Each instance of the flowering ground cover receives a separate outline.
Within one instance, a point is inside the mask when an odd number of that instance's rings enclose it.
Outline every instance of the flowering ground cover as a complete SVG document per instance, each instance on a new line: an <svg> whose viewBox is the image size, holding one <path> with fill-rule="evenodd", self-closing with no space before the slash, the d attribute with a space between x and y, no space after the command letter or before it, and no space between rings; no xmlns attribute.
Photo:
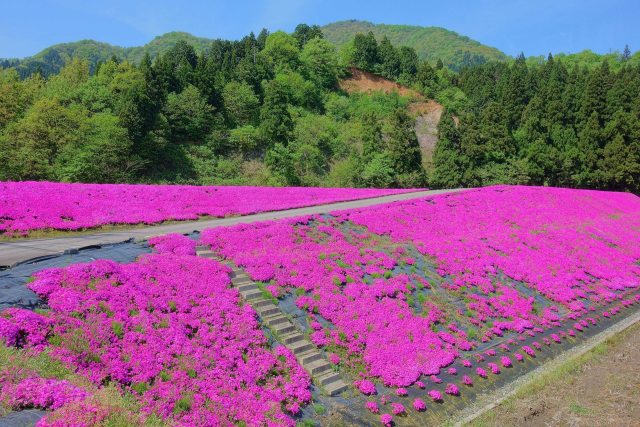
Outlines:
<svg viewBox="0 0 640 427"><path fill-rule="evenodd" d="M29 231L50 229L59 230L78 230L116 224L152 224L170 220L195 220L202 216L221 217L252 214L262 212L295 208L415 191L408 189L309 188L297 187L275 188L267 187L151 185L107 184L79 184L44 182L0 182L0 235L26 235Z"/></svg>
<svg viewBox="0 0 640 427"><path fill-rule="evenodd" d="M480 381L514 371L547 347L562 346L590 328L640 301L640 199L630 194L544 188L500 186L316 216L205 230L200 241L247 270L253 279L264 282L266 289L283 302L292 299L305 318L306 332L316 345L337 356L336 362L364 395L374 395L391 387L399 387L394 394L415 398L415 390L424 389L415 410L422 410L423 403L457 398ZM380 407L390 402L386 396L366 406L372 412L380 414L382 424L391 422L389 412L404 413L411 403L405 404L401 412L397 406Z"/></svg>
<svg viewBox="0 0 640 427"><path fill-rule="evenodd" d="M114 409L98 405L92 394L105 385L115 386L123 393L131 394L139 403L142 415L133 418L139 424L151 415L174 425L295 425L293 417L311 398L309 376L285 347L270 348L251 307L241 303L237 290L230 288L229 268L213 261L190 255L188 237L170 236L153 240L160 253L144 256L134 263L121 264L105 260L39 272L28 286L47 302L50 310L41 313L9 308L0 314L0 339L8 346L14 346L35 354L44 352L88 381L84 386L53 378L42 378L27 370L12 373L6 367L0 373L0 403L16 409L34 407L53 410L39 425L68 425L71 419L79 425L93 425L105 420Z"/></svg>

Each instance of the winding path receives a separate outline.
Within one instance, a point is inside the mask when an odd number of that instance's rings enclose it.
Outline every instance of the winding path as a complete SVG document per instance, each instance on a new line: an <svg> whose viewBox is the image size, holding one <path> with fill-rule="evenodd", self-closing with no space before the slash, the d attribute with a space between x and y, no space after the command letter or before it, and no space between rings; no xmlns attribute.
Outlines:
<svg viewBox="0 0 640 427"><path fill-rule="evenodd" d="M148 226L113 232L98 232L90 234L78 234L52 238L11 240L0 242L0 268L7 268L35 258L54 256L66 252L72 252L83 248L124 242L133 239L137 241L145 240L151 237L171 233L180 233L185 234L209 228L277 219L315 214L327 213L335 210L350 209L446 193L462 191L465 189L447 189L443 190L428 190L371 198L313 206L234 217L195 221L186 221L172 224Z"/></svg>

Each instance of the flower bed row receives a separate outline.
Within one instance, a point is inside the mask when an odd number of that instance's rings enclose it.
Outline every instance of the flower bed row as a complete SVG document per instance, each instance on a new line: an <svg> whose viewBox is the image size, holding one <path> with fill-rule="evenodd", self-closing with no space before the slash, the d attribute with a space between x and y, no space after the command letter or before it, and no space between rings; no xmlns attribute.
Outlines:
<svg viewBox="0 0 640 427"><path fill-rule="evenodd" d="M27 351L40 351L47 348L50 354L99 387L110 383L138 397L144 414L154 414L179 425L266 425L295 425L292 415L311 399L309 376L285 347L279 347L271 351L256 319L256 313L250 306L241 304L237 290L230 288L229 268L212 261L188 255L174 255L188 243L182 237L155 239L163 253L144 256L134 263L120 264L110 261L101 261L39 272L29 287L47 301L51 311L42 314L16 309L5 310L0 316L0 338L7 345L23 348ZM67 405L87 398L88 392L76 389L65 383L55 383L25 374L23 379L12 377L5 372L0 378L0 399L14 407L34 406L55 410L53 417ZM60 387L62 394L46 395L45 390L53 390ZM33 393L31 398L23 392L30 383ZM92 415L101 411L86 411Z"/></svg>
<svg viewBox="0 0 640 427"><path fill-rule="evenodd" d="M0 234L25 234L33 230L47 229L64 230L78 230L112 224L151 224L169 220L195 220L202 216L223 217L310 206L415 191L408 189L305 188L299 187L276 188L268 187L151 185L99 184L77 184L46 182L0 182Z"/></svg>
<svg viewBox="0 0 640 427"><path fill-rule="evenodd" d="M366 380L355 381L354 386L369 399L365 404L365 408L374 414L380 414L380 422L384 425L392 425L394 416L406 416L411 409L420 412L435 408L447 399L454 399L467 394L467 389L474 395L473 388L479 380L481 386L485 380L490 380L519 365L526 366L526 362L540 356L544 357L546 348L550 349L554 346L564 344L568 339L578 337L581 333L605 320L617 315L624 309L640 304L640 294L636 293L620 299L618 303L612 304L608 310L598 313L590 313L589 317L581 318L573 324L565 324L564 327L569 329L556 328L533 339L521 335L516 339L509 339L495 348L469 355L469 359L460 359L442 373L447 379L445 385L439 376L432 375L424 381L418 381L410 388L395 388L396 403L391 393L381 394L373 382ZM529 341L531 345L523 344L522 341ZM425 401L433 403L429 406Z"/></svg>
<svg viewBox="0 0 640 427"><path fill-rule="evenodd" d="M466 352L508 332L522 339L539 335L552 328L567 328L563 335L576 336L597 310L605 317L611 314L606 308L640 286L640 199L629 194L539 188L493 187L456 194L333 213L333 217L311 217L205 230L200 241L247 270L252 279L265 282L275 297L293 293L297 306L306 312L312 341L332 353L329 358L369 385L377 381L391 387L404 387L441 372ZM412 254L417 247L418 256L438 265L439 281L426 280L416 265L424 262ZM479 375L497 371L516 361L509 359L478 367ZM477 340L468 334L475 326L483 331ZM546 340L563 339L554 335Z"/></svg>

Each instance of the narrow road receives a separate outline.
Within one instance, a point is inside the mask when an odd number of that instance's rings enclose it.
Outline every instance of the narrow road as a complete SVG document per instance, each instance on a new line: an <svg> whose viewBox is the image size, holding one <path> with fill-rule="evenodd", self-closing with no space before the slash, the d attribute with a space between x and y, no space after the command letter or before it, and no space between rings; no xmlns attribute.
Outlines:
<svg viewBox="0 0 640 427"><path fill-rule="evenodd" d="M31 239L24 239L0 242L0 268L6 268L31 259L59 254L88 247L124 242L131 239L138 240L145 240L151 237L171 233L179 233L184 234L209 228L277 219L315 214L327 213L336 210L350 209L440 194L461 191L465 189L451 189L447 190L429 190L328 204L278 211L266 212L244 216L197 221L186 221L173 224L149 226L113 232L97 232L93 234L73 235L53 238Z"/></svg>

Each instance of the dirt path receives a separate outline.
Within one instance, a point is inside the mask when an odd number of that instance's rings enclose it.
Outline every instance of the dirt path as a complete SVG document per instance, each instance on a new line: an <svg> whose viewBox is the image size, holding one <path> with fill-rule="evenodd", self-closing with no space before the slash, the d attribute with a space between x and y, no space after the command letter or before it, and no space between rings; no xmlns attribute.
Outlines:
<svg viewBox="0 0 640 427"><path fill-rule="evenodd" d="M553 426L640 426L640 323L636 325L604 342L575 361L570 362L524 390L472 423L473 426L525 426L530 427Z"/></svg>

